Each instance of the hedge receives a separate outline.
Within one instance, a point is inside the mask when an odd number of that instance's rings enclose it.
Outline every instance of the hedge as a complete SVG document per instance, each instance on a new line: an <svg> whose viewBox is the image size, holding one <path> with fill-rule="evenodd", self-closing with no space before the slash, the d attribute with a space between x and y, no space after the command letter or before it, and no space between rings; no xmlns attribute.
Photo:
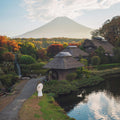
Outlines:
<svg viewBox="0 0 120 120"><path fill-rule="evenodd" d="M115 67L120 67L120 63L114 63L112 64L102 64L95 67L99 70L109 69Z"/></svg>

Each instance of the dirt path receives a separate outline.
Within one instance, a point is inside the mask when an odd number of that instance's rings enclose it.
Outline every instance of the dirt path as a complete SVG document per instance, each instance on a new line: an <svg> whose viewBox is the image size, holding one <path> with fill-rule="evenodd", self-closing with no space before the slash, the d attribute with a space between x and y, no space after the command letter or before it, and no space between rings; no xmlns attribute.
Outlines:
<svg viewBox="0 0 120 120"><path fill-rule="evenodd" d="M36 88L38 81L41 81L45 78L43 77L35 79L33 79L29 80L24 87L21 92L20 95L15 98L14 101L4 108L0 113L0 120L18 120L18 113L21 107L25 100L29 98L36 90Z"/></svg>

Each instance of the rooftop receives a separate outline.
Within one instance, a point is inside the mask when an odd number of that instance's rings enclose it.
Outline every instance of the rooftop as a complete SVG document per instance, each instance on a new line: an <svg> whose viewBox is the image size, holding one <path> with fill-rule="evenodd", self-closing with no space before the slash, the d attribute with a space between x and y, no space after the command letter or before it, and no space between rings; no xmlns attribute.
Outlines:
<svg viewBox="0 0 120 120"><path fill-rule="evenodd" d="M54 57L67 57L72 56L69 52L60 52Z"/></svg>
<svg viewBox="0 0 120 120"><path fill-rule="evenodd" d="M74 59L70 53L68 52L61 52L57 54L52 61L51 61L42 68L56 69L72 69L84 66L85 65L81 63Z"/></svg>

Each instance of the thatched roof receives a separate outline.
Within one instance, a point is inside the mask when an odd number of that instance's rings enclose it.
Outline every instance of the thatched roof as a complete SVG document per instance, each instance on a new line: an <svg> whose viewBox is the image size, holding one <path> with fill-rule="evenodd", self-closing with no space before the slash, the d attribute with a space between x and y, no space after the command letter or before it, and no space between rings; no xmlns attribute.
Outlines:
<svg viewBox="0 0 120 120"><path fill-rule="evenodd" d="M89 54L78 48L76 47L78 46L69 46L62 51L63 52L69 52L72 56L73 57L86 56L90 55Z"/></svg>
<svg viewBox="0 0 120 120"><path fill-rule="evenodd" d="M80 67L85 66L83 64L74 59L70 53L68 52L61 52L57 54L52 61L51 61L42 68L56 69L71 69Z"/></svg>
<svg viewBox="0 0 120 120"><path fill-rule="evenodd" d="M103 39L94 39L92 40L86 39L83 44L84 49L85 48L90 47L97 48L101 46L102 48L103 46L103 50L104 49L106 53L113 54L113 48L114 48L112 44L111 44L107 41Z"/></svg>
<svg viewBox="0 0 120 120"><path fill-rule="evenodd" d="M106 53L114 54L113 53L113 48L114 48L112 44L111 44L107 41L105 41L101 40L103 41L97 40L93 40L93 43L97 48L101 46L101 48L102 46Z"/></svg>

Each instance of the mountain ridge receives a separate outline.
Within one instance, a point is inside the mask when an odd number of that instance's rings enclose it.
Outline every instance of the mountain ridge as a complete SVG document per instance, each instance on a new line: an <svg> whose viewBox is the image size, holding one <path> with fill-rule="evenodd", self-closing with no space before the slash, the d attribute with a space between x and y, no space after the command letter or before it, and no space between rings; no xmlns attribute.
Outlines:
<svg viewBox="0 0 120 120"><path fill-rule="evenodd" d="M91 37L90 33L93 29L90 28L80 24L76 22L69 18L65 17L58 17L56 18L44 25L35 29L25 33L17 37L24 38L49 38L60 37L75 38L89 38Z"/></svg>

